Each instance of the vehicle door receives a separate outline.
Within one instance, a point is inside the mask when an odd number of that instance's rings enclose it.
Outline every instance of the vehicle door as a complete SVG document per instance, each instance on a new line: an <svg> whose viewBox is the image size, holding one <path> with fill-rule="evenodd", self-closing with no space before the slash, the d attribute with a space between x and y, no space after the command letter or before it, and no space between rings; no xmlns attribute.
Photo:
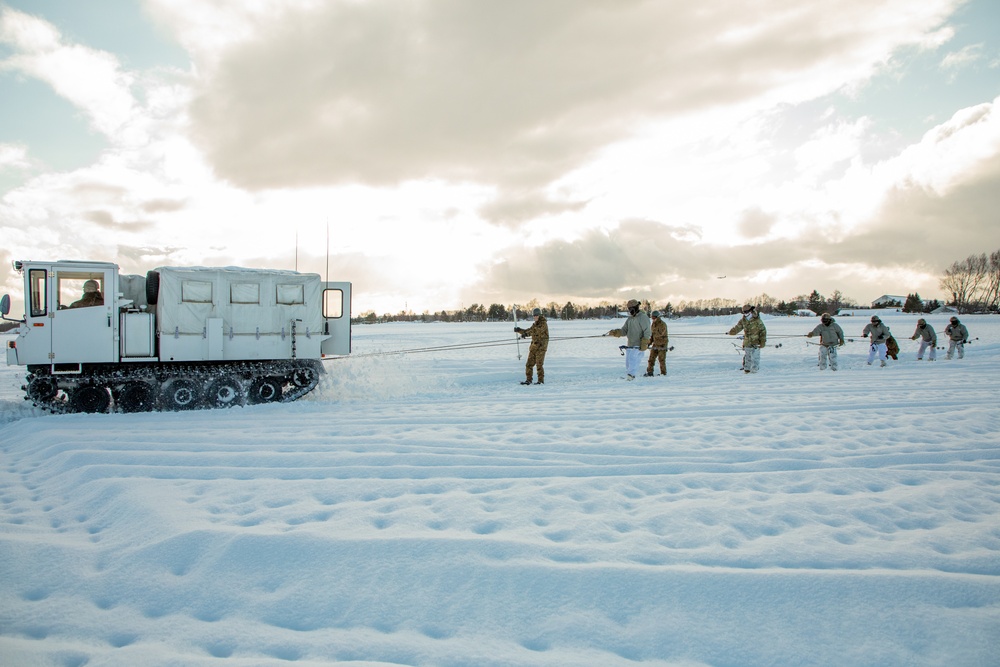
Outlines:
<svg viewBox="0 0 1000 667"><path fill-rule="evenodd" d="M49 364L51 360L52 331L50 273L49 268L42 266L29 266L26 271L25 314L25 333L17 339L17 353L18 363L23 365L42 364Z"/></svg>
<svg viewBox="0 0 1000 667"><path fill-rule="evenodd" d="M116 331L119 325L113 309L115 295L107 292L116 289L113 283L114 270L98 267L61 267L57 265L52 270L51 298L54 302L51 314L52 364L104 363L117 361Z"/></svg>
<svg viewBox="0 0 1000 667"><path fill-rule="evenodd" d="M321 343L321 352L324 356L329 355L348 355L351 351L351 282L323 282L323 304L324 334L330 336Z"/></svg>

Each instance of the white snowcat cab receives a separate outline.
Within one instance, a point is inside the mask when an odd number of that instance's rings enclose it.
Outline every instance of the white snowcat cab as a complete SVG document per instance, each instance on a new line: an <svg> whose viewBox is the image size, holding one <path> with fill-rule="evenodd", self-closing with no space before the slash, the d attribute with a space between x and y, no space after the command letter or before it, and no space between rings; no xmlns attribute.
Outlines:
<svg viewBox="0 0 1000 667"><path fill-rule="evenodd" d="M321 358L351 353L350 311L351 283L323 283L317 274L240 268L161 267L141 276L120 275L118 265L104 262L62 261L52 262L16 261L13 268L24 276L25 312L16 338L7 344L7 364L28 366L26 397L40 407L59 412L95 412L230 406L242 402L292 401L315 388L322 370ZM11 302L5 296L0 309L6 317Z"/></svg>

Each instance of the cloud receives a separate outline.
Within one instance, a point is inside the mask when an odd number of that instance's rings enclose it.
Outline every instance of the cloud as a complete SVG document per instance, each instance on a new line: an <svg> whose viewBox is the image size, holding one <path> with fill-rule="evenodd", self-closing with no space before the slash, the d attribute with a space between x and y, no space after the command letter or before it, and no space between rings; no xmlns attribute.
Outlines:
<svg viewBox="0 0 1000 667"><path fill-rule="evenodd" d="M958 51L947 53L942 60L940 65L941 69L947 70L951 70L963 68L982 59L983 57L984 44L968 44Z"/></svg>
<svg viewBox="0 0 1000 667"><path fill-rule="evenodd" d="M83 213L83 218L106 230L118 232L119 231L142 232L153 229L154 225L150 221L136 220L130 221L116 220L111 212L103 210L94 210Z"/></svg>
<svg viewBox="0 0 1000 667"><path fill-rule="evenodd" d="M178 199L153 199L142 202L141 209L148 213L171 213L183 210L187 204L186 200Z"/></svg>
<svg viewBox="0 0 1000 667"><path fill-rule="evenodd" d="M524 192L535 192L594 157L603 147L630 136L638 127L660 117L750 101L799 100L836 89L846 81L864 76L898 44L919 40L953 7L951 0L914 4L895 0L873 11L869 2L810 5L788 0L711 7L630 1L479 2L462 0L410 3L374 1L303 4L256 22L241 9L236 20L241 37L202 57L207 72L192 106L193 135L220 176L245 188L261 189L358 182L382 186L428 178L496 184L501 201L485 213L505 222ZM188 24L176 18L179 31Z"/></svg>
<svg viewBox="0 0 1000 667"><path fill-rule="evenodd" d="M475 289L502 302L552 294L556 300L595 300L610 294L635 294L652 299L729 297L740 299L764 292L785 298L816 288L825 293L838 289L847 294L873 298L872 291L937 293L939 273L949 264L975 251L1000 249L1000 229L995 220L1000 206L1000 124L999 99L960 111L901 154L872 167L854 166L837 180L825 183L834 201L868 186L878 195L858 211L859 219L850 230L826 230L811 210L750 208L740 212L737 227L746 242L733 244L733 238L713 242L687 229L645 219L624 220L614 231L589 231L575 241L554 240L526 250L516 246L498 253ZM780 221L801 220L794 234L774 234ZM711 280L715 275L727 275L725 283ZM830 159L845 156L835 151Z"/></svg>
<svg viewBox="0 0 1000 667"><path fill-rule="evenodd" d="M134 101L130 89L134 81L133 77L121 69L118 60L109 53L63 42L61 35L52 25L41 19L10 8L0 7L0 42L15 50L14 54L0 61L0 71L20 72L48 83L56 93L68 100L88 116L94 129L109 137L116 137L123 126L130 122L134 113Z"/></svg>
<svg viewBox="0 0 1000 667"><path fill-rule="evenodd" d="M27 147L23 145L0 143L0 171L9 170L26 170L32 166L27 154Z"/></svg>
<svg viewBox="0 0 1000 667"><path fill-rule="evenodd" d="M879 118L841 116L836 93L913 51L899 45L939 48L954 32L941 24L957 0L816 5L786 0L683 7L654 2L424 0L412 3L296 0L148 0L146 5L190 51L192 72L130 72L110 54L72 44L49 24L27 14L4 10L0 38L12 50L0 68L49 82L110 137L109 147L94 164L70 172L39 174L0 199L0 234L17 256L116 259L130 272L167 264L229 264L291 268L297 250L302 269L323 273L325 257L318 250L324 218L334 220L333 277L355 281L358 308L449 308L476 302L600 300L625 296L743 299L764 291L784 298L812 288L862 297L878 283L878 292L936 291L935 271L983 245L1000 247L986 212L997 209L997 101L963 110L903 151L898 137L873 157ZM65 76L57 65L78 56L78 68ZM8 161L18 165L31 151L15 148ZM94 81L96 96L67 80Z"/></svg>
<svg viewBox="0 0 1000 667"><path fill-rule="evenodd" d="M997 223L997 212L1000 208L1000 152L979 165L965 177L942 192L916 184L900 185L889 192L874 224L860 233L829 249L828 253L837 259L867 262L874 266L915 266L938 272L953 261L963 259L974 249L989 251L1000 249L1000 227Z"/></svg>
<svg viewBox="0 0 1000 667"><path fill-rule="evenodd" d="M540 218L581 211L586 205L587 201L557 201L544 192L539 191L515 192L509 193L501 199L496 199L481 207L478 212L485 219L495 224L505 225L516 227L527 221Z"/></svg>
<svg viewBox="0 0 1000 667"><path fill-rule="evenodd" d="M771 230L775 222L775 216L767 213L758 208L753 208L745 211L739 222L739 230L742 236L751 239L767 236Z"/></svg>

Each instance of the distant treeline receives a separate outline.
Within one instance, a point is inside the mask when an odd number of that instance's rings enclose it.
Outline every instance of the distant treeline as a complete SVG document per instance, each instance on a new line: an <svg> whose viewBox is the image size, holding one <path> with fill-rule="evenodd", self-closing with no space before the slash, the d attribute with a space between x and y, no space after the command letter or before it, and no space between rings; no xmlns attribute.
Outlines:
<svg viewBox="0 0 1000 667"><path fill-rule="evenodd" d="M720 298L661 303L649 300L640 301L642 309L648 312L659 311L669 318L738 314L745 302L754 304L760 313L792 315L801 314L805 311L835 313L842 308L860 308L856 302L836 291L828 299L815 290L809 295L805 295L789 300L778 300L765 293L746 302ZM411 312L378 315L371 310L353 319L353 323L371 323L405 321L471 322L514 321L514 315L510 307L500 304L473 304L467 308L451 311L444 310L419 314ZM538 307L548 319L612 319L627 311L625 303L602 302L595 306L568 302L561 306L553 301L544 306L534 299L526 304L516 306L518 320L529 320L533 309ZM941 305L935 301L925 305L915 293L907 298L906 304L890 303L884 306L926 312Z"/></svg>

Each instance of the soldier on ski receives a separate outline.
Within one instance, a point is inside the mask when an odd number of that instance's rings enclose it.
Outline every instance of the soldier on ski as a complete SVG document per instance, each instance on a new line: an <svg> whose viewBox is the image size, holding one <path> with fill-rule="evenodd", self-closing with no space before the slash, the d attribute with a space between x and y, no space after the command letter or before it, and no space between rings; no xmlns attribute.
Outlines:
<svg viewBox="0 0 1000 667"><path fill-rule="evenodd" d="M652 312L651 337L651 343L649 347L650 353L648 359L647 368L645 376L650 378L654 375L653 371L657 361L659 362L660 374L665 376L667 373L665 359L668 343L668 329L666 324L661 318L661 312L657 310Z"/></svg>
<svg viewBox="0 0 1000 667"><path fill-rule="evenodd" d="M766 328L752 304L747 304L742 307L742 316L739 322L729 330L728 335L734 335L741 331L744 331L743 344L744 354L743 369L745 373L755 373L759 370L760 356L760 350L766 343Z"/></svg>
<svg viewBox="0 0 1000 667"><path fill-rule="evenodd" d="M640 365L642 354L647 348L651 339L651 323L648 315L640 309L639 301L632 299L626 303L629 315L621 329L613 329L607 334L614 337L627 336L627 346L625 346L626 380L634 380Z"/></svg>
<svg viewBox="0 0 1000 667"><path fill-rule="evenodd" d="M949 337L949 347L946 357L949 361L952 359L957 349L959 359L964 359L964 346L968 341L969 333L965 325L961 324L958 318L953 316L943 332Z"/></svg>
<svg viewBox="0 0 1000 667"><path fill-rule="evenodd" d="M890 335L889 328L883 324L878 316L872 316L871 321L864 329L862 335L864 337L870 337L870 348L866 364L871 365L876 357L880 360L880 366L886 366L887 344L887 340Z"/></svg>
<svg viewBox="0 0 1000 667"><path fill-rule="evenodd" d="M840 326L829 313L824 312L821 316L821 323L814 328L806 337L812 337L816 335L820 336L818 362L820 370L826 370L828 363L832 371L838 370L838 348L845 344L844 332Z"/></svg>
<svg viewBox="0 0 1000 667"><path fill-rule="evenodd" d="M915 340L920 339L917 355L917 360L922 360L925 351L929 346L930 350L928 360L932 361L936 360L937 338L935 330L922 318L917 320L917 325L911 340Z"/></svg>
<svg viewBox="0 0 1000 667"><path fill-rule="evenodd" d="M535 307L532 312L534 322L527 330L516 326L513 330L524 338L531 337L531 342L525 368L526 380L520 384L531 385L533 381L533 368L537 368L537 384L544 384L544 361L549 339L547 321L540 308Z"/></svg>

